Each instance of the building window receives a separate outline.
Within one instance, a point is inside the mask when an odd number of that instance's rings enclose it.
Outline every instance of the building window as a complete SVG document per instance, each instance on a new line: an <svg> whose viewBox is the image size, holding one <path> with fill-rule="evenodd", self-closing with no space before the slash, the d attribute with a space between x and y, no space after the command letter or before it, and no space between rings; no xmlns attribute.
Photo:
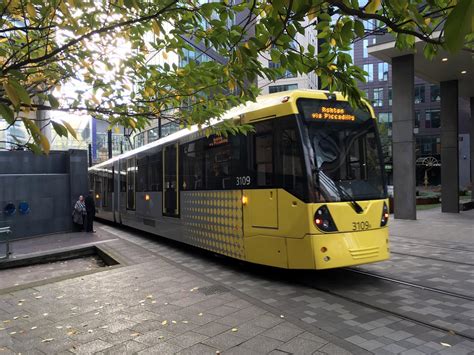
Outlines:
<svg viewBox="0 0 474 355"><path fill-rule="evenodd" d="M439 128L440 126L440 110L426 110L425 115L425 128Z"/></svg>
<svg viewBox="0 0 474 355"><path fill-rule="evenodd" d="M296 76L288 70L286 70L286 71L278 76L277 75L277 79L288 78L292 78ZM269 65L268 63L269 68L273 69L277 69L281 68L281 63L276 63L272 61L269 61Z"/></svg>
<svg viewBox="0 0 474 355"><path fill-rule="evenodd" d="M389 87L388 90L388 102L389 106L392 106L392 87Z"/></svg>
<svg viewBox="0 0 474 355"><path fill-rule="evenodd" d="M415 117L414 128L419 128L420 126L421 112L418 110L416 110L415 113Z"/></svg>
<svg viewBox="0 0 474 355"><path fill-rule="evenodd" d="M415 104L424 103L425 101L425 85L423 84L419 85L415 85L414 94L414 100Z"/></svg>
<svg viewBox="0 0 474 355"><path fill-rule="evenodd" d="M373 101L373 106L376 107L382 107L383 105L383 88L374 88Z"/></svg>
<svg viewBox="0 0 474 355"><path fill-rule="evenodd" d="M381 81L387 81L388 79L388 63L384 62L382 63L378 63L378 80Z"/></svg>
<svg viewBox="0 0 474 355"><path fill-rule="evenodd" d="M380 114L379 112L378 119L379 123L387 126L387 128L391 129L392 125L392 113L390 112L381 112Z"/></svg>
<svg viewBox="0 0 474 355"><path fill-rule="evenodd" d="M367 50L368 45L368 41L369 40L365 39L363 41L363 58L368 58L368 48Z"/></svg>
<svg viewBox="0 0 474 355"><path fill-rule="evenodd" d="M273 93L285 91L297 89L298 88L298 84L290 84L286 85L278 85L270 86L269 89L269 93Z"/></svg>
<svg viewBox="0 0 474 355"><path fill-rule="evenodd" d="M142 132L138 134L134 137L134 148L137 148L143 146L145 143L145 132Z"/></svg>
<svg viewBox="0 0 474 355"><path fill-rule="evenodd" d="M440 153L440 144L439 137L433 136L420 136L416 138L417 148L417 152L419 152L420 153L416 155L426 156L439 155Z"/></svg>
<svg viewBox="0 0 474 355"><path fill-rule="evenodd" d="M373 82L373 64L365 64L363 65L363 69L366 73L367 72L366 78L366 82Z"/></svg>
<svg viewBox="0 0 474 355"><path fill-rule="evenodd" d="M440 86L438 85L431 85L430 90L431 102L440 102Z"/></svg>
<svg viewBox="0 0 474 355"><path fill-rule="evenodd" d="M148 143L158 140L158 128L153 128L148 131Z"/></svg>

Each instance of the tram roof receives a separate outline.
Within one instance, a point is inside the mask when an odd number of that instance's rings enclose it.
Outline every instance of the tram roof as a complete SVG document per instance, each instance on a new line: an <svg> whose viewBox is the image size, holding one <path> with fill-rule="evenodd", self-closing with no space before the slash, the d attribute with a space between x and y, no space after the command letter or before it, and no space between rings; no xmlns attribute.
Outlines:
<svg viewBox="0 0 474 355"><path fill-rule="evenodd" d="M329 99L329 95L335 95L336 100L341 101L347 101L341 92L331 92L323 90L297 89L298 90L285 91L264 95L258 96L255 102L250 101L244 104L235 107L225 112L221 118L210 120L210 125L206 125L201 128L205 128L216 124L224 120L235 119L240 119L242 123L247 123L256 122L263 119L275 118L298 113L298 109L296 103L297 99L302 98L316 99L325 100ZM161 146L199 131L198 126L195 125L190 128L185 128L155 141L129 151L92 167L90 169L100 168L108 165L154 147ZM372 109L369 105L372 116L375 116Z"/></svg>

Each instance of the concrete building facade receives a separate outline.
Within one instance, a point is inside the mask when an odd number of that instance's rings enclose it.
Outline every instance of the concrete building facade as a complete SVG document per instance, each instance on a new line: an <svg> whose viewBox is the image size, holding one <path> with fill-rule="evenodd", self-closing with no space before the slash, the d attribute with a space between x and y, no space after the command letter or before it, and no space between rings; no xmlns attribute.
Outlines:
<svg viewBox="0 0 474 355"><path fill-rule="evenodd" d="M413 133L415 137L415 158L417 165L415 176L416 185L422 185L437 186L441 184L441 88L439 82L425 80L415 75L413 85L413 106L414 110ZM370 54L370 47L376 45L380 39L381 35L368 35L364 39L354 43L352 54L354 64L367 71L366 83L360 83L359 88L363 90L372 104L379 121L382 135L387 135L389 144L393 139L393 114L396 109L393 105L393 82L396 78L390 60L384 61ZM459 97L458 101L459 113L459 184L462 189L468 188L470 184L469 119L470 115L469 108L469 102L467 98ZM393 184L393 163L392 148L390 144L385 150L385 166L388 174L389 184ZM372 22L365 21L366 30L369 34L376 29ZM440 61L439 66L441 70L450 63ZM425 166L424 161L437 162L432 166Z"/></svg>

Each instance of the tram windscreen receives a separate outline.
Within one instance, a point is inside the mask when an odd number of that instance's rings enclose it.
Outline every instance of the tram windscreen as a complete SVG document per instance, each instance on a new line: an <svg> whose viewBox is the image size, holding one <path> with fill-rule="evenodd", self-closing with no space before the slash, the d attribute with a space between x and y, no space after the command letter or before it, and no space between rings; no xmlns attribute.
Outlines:
<svg viewBox="0 0 474 355"><path fill-rule="evenodd" d="M306 134L310 143L308 147L317 194L318 202L324 201L328 202L341 201L380 199L386 197L386 189L382 163L382 158L380 142L375 121L368 111L353 109L348 102L332 100L319 100L299 99L298 104L306 129Z"/></svg>

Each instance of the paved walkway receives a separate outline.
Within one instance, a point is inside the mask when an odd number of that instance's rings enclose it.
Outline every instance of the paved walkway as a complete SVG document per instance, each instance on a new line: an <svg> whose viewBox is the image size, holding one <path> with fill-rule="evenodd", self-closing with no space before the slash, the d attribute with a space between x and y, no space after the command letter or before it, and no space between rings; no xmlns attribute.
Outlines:
<svg viewBox="0 0 474 355"><path fill-rule="evenodd" d="M61 250L64 243L69 247L92 244L97 241L109 241L100 245L104 250L119 257L124 265L110 270L52 283L46 280L41 284L31 288L28 284L21 284L12 289L0 281L0 354L101 353L113 354L122 353L155 354L208 354L225 353L231 354L294 353L337 354L364 353L363 349L316 329L281 311L196 273L189 269L159 256L125 240L111 237L111 233L101 232L94 235L75 234L48 237L52 249ZM24 257L26 253L26 245L25 241L13 243L13 249L21 252ZM28 240L27 244L37 255L34 240ZM39 245L44 245L44 240L38 239Z"/></svg>
<svg viewBox="0 0 474 355"><path fill-rule="evenodd" d="M34 284L21 284L13 288L0 282L0 353L154 353L213 354L219 353L240 354L350 354L372 353L377 354L474 354L474 343L465 338L371 309L316 289L338 281L342 295L358 297L363 302L400 304L413 307L406 313L454 323L459 328L474 321L474 307L473 303L455 304L403 288L380 293L373 282L334 280L339 272L317 273L305 274L254 266L210 254L191 247L132 231L99 224L97 234L73 234L52 236L14 243L13 251L24 256L48 249L57 250L95 244L120 260L121 265L102 272L85 271L83 275L59 281L50 279ZM445 260L451 256L454 262L440 261L438 276L445 272L451 285L438 282L436 286L454 288L462 294L474 294L472 267L459 270L454 261L474 262L473 227L474 215L471 211L449 217L433 211L420 211L418 221L392 221L392 248L395 252L391 261L367 266L365 270L380 272L395 278L412 277L412 281L437 282L430 274L434 258Z"/></svg>

